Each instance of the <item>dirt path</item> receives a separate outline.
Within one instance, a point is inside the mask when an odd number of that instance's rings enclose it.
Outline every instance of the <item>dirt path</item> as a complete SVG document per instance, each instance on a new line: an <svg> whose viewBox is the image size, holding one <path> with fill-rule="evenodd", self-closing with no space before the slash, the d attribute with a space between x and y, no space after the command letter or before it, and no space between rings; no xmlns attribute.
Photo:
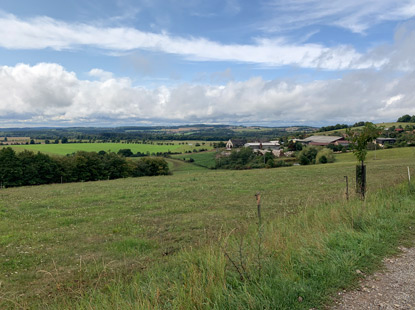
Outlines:
<svg viewBox="0 0 415 310"><path fill-rule="evenodd" d="M415 248L401 248L402 253L396 257L384 259L385 269L370 276L362 280L358 289L353 291L339 293L340 297L335 306L330 309L335 310L345 310L388 309L415 309Z"/></svg>

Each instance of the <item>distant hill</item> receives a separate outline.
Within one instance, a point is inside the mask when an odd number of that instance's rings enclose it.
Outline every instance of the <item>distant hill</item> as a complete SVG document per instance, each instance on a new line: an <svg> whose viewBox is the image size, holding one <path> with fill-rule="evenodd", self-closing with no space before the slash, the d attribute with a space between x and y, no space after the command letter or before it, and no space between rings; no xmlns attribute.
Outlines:
<svg viewBox="0 0 415 310"><path fill-rule="evenodd" d="M211 141L226 140L232 138L241 138L260 139L275 138L281 136L290 135L294 133L307 132L315 132L317 128L309 126L264 127L260 126L247 126L217 125L199 124L197 125L169 126L154 126L150 127L136 126L106 128L102 127L80 127L58 128L8 128L0 129L0 137L29 137L32 139L48 139L50 140L66 138L72 140L103 140L113 142L120 140L197 140Z"/></svg>
<svg viewBox="0 0 415 310"><path fill-rule="evenodd" d="M381 126L385 128L394 127L398 128L400 126L403 128L405 128L405 126L415 126L415 123L407 122L389 122L387 123L378 123L374 125L379 126ZM344 134L346 132L346 128L341 128L343 129L338 129L329 131L319 132L313 133L316 135L334 135L332 136L340 135ZM359 126L355 127L352 128L356 129L359 129L363 127L364 126Z"/></svg>

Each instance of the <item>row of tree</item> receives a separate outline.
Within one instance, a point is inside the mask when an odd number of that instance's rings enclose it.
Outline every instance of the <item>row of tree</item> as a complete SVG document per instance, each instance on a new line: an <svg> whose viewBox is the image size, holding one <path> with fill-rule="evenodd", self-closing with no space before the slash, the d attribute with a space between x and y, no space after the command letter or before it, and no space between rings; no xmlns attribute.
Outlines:
<svg viewBox="0 0 415 310"><path fill-rule="evenodd" d="M164 159L147 157L136 160L128 160L124 157L111 152L108 153L104 152L97 153L80 151L68 156L60 157L54 157L41 153L36 154L26 150L17 154L12 148L8 147L0 150L0 182L3 187L46 184L64 182L70 182L91 181L122 178L125 177L133 177L163 175L169 174L168 164Z"/></svg>
<svg viewBox="0 0 415 310"><path fill-rule="evenodd" d="M252 149L243 147L243 148L237 150L233 150L229 156L220 156L216 158L216 168L221 169L234 169L239 170L244 169L267 168L272 168L286 166L290 166L291 164L285 161L278 159L270 152L265 153L265 155L260 156L254 153Z"/></svg>
<svg viewBox="0 0 415 310"><path fill-rule="evenodd" d="M333 130L345 129L349 128L360 127L364 126L369 122L359 121L361 122L357 122L352 125L342 124L338 124L329 126L321 127L318 131L318 132L335 131Z"/></svg>

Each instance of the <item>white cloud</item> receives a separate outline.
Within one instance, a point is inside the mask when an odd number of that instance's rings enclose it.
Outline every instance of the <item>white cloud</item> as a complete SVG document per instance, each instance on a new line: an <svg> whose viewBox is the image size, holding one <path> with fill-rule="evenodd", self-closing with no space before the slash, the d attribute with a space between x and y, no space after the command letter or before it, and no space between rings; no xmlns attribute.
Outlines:
<svg viewBox="0 0 415 310"><path fill-rule="evenodd" d="M44 49L49 48L57 50L70 49L89 46L113 52L131 51L139 49L157 51L174 54L181 55L189 59L203 61L207 60L220 61L231 61L258 64L269 66L293 65L298 67L328 69L330 70L375 67L376 63L360 62L362 55L355 51L352 47L341 45L331 48L318 44L299 44L289 43L281 39L272 40L266 39L259 40L254 44L223 44L202 38L188 38L172 36L166 33L156 33L144 32L133 28L121 27L102 27L89 24L70 24L47 17L40 17L24 20L10 14L4 15L0 16L0 46L9 49Z"/></svg>
<svg viewBox="0 0 415 310"><path fill-rule="evenodd" d="M81 124L86 121L98 124L136 124L143 121L154 123L196 122L249 123L296 124L300 123L317 124L349 123L362 120L393 120L404 114L415 114L415 88L415 71L408 72L403 76L391 78L388 71L364 70L347 74L342 79L304 83L290 82L280 80L266 81L259 77L237 82L231 81L223 85L211 85L183 84L173 87L162 86L154 89L136 86L127 78L114 78L98 81L81 80L73 73L56 64L41 63L34 66L20 64L13 67L4 66L0 68L0 122L2 126L35 124L50 125Z"/></svg>
<svg viewBox="0 0 415 310"><path fill-rule="evenodd" d="M397 21L406 20L415 16L415 0L368 0L364 1L358 0L333 0L329 1L313 0L292 0L288 1L280 0L270 0L266 2L265 9L273 12L274 18L266 22L265 30L272 31L277 31L300 28L305 26L316 25L332 25L344 28L356 33L363 33L369 28L384 21Z"/></svg>
<svg viewBox="0 0 415 310"><path fill-rule="evenodd" d="M113 74L110 72L105 71L101 69L95 68L93 69L91 69L88 73L88 75L92 77L96 77L103 81L108 80L112 78L113 78Z"/></svg>

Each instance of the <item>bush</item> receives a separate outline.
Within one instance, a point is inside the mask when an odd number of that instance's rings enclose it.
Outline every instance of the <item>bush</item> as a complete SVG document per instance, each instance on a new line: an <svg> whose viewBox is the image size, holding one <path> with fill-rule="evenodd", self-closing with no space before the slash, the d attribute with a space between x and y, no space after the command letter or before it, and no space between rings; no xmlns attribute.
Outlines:
<svg viewBox="0 0 415 310"><path fill-rule="evenodd" d="M302 166L303 165L315 164L316 160L316 157L318 152L318 148L314 146L308 146L303 149L303 150L299 152L298 157L299 162Z"/></svg>
<svg viewBox="0 0 415 310"><path fill-rule="evenodd" d="M116 153L119 155L121 155L125 157L132 157L134 155L132 151L130 150L132 149L121 149Z"/></svg>
<svg viewBox="0 0 415 310"><path fill-rule="evenodd" d="M147 176L168 175L169 173L168 163L164 159L160 158L142 158L138 160L131 163L131 170L132 176L136 177Z"/></svg>
<svg viewBox="0 0 415 310"><path fill-rule="evenodd" d="M257 156L253 153L252 149L244 147L238 150L233 150L229 156L218 157L216 161L216 168L233 169L245 169L251 166L251 162L255 161ZM263 166L263 158L262 161L262 168Z"/></svg>
<svg viewBox="0 0 415 310"><path fill-rule="evenodd" d="M316 158L316 163L332 163L335 161L334 154L332 150L327 148L323 148L317 153Z"/></svg>

